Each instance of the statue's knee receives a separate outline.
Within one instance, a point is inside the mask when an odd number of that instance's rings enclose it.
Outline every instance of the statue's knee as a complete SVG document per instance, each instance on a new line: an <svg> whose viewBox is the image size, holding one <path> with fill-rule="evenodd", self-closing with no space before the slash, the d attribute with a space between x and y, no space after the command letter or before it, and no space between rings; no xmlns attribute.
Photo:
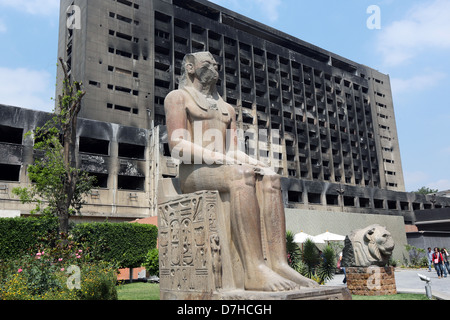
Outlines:
<svg viewBox="0 0 450 320"><path fill-rule="evenodd" d="M272 175L268 176L265 176L263 182L265 189L270 190L281 190L281 176L277 175Z"/></svg>
<svg viewBox="0 0 450 320"><path fill-rule="evenodd" d="M253 168L244 166L234 166L232 172L232 178L231 180L235 183L239 183L244 184L248 186L255 186L256 182L255 172L254 172Z"/></svg>

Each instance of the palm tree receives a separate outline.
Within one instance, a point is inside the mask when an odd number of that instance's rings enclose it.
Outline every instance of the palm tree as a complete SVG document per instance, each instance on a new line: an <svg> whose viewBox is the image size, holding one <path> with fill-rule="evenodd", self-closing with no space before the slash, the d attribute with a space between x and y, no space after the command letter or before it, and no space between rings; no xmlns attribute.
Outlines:
<svg viewBox="0 0 450 320"><path fill-rule="evenodd" d="M300 259L300 250L298 246L294 241L294 233L288 230L286 233L286 240L287 258L289 266L290 266L294 268L297 263Z"/></svg>
<svg viewBox="0 0 450 320"><path fill-rule="evenodd" d="M335 253L332 247L328 245L324 250L322 256L322 258L318 267L316 271L317 276L320 278L320 283L324 283L328 280L334 279L333 278L335 273L336 267L336 258Z"/></svg>
<svg viewBox="0 0 450 320"><path fill-rule="evenodd" d="M301 262L298 266L299 268L299 272L303 275L309 278L313 278L315 274L315 269L320 262L319 253L317 248L315 244L311 239L307 239L303 245L303 249L301 252Z"/></svg>

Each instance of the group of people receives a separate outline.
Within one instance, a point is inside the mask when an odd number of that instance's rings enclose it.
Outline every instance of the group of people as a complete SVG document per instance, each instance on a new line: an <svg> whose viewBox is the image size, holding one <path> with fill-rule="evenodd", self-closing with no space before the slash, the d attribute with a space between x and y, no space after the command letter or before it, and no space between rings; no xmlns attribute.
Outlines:
<svg viewBox="0 0 450 320"><path fill-rule="evenodd" d="M449 258L449 254L445 248L440 249L436 246L432 252L431 247L429 247L427 252L428 264L429 272L431 272L431 268L433 264L438 276L438 278L447 277L448 274L450 274Z"/></svg>

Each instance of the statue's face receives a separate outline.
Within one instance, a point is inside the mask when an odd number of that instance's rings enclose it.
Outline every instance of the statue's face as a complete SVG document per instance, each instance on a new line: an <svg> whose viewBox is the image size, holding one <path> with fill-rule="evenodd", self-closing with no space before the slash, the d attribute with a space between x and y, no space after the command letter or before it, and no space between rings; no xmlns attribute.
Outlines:
<svg viewBox="0 0 450 320"><path fill-rule="evenodd" d="M196 62L194 67L194 71L197 78L201 83L205 84L209 84L213 85L218 81L219 77L218 69L219 65L212 56L208 55L200 55L196 57Z"/></svg>

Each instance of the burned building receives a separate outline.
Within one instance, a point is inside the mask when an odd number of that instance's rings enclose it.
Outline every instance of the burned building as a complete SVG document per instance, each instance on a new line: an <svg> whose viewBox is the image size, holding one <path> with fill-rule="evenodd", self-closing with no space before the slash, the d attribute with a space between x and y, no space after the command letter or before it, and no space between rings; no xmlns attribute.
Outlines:
<svg viewBox="0 0 450 320"><path fill-rule="evenodd" d="M78 81L82 81L87 92L80 113L81 121L78 134L79 156L83 169L97 176L99 185L82 213L93 218L113 217L123 219L155 215L159 179L177 177L177 164L169 156L165 128L164 99L169 92L177 87L184 55L189 52L210 51L220 64L219 94L236 109L238 125L244 134L242 138L247 153L271 165L283 177L283 194L286 207L302 209L403 216L407 224L414 223L414 210L450 206L450 201L441 197L433 204L428 197L405 192L399 145L389 76L269 27L205 0L61 0L58 56L66 61L71 75ZM0 173L0 199L10 199L11 186L27 182L26 167L33 159L31 141L20 138L45 114L3 106L1 112L13 112L16 117L0 117L0 137L4 137L1 130L7 130L10 141L0 141L0 166L9 166ZM9 206L0 201L0 206Z"/></svg>
<svg viewBox="0 0 450 320"><path fill-rule="evenodd" d="M94 221L107 219L111 221L129 221L139 218L145 218L151 216L154 208L151 177L149 172L155 161L153 145L154 138L149 130L86 119L79 119L77 134L78 162L82 170L96 177L96 187L86 199L87 203L83 209L83 221ZM27 174L28 168L40 154L33 147L33 137L26 133L44 125L53 115L48 113L16 107L0 105L0 217L10 217L28 215L35 208L35 204L22 204L12 192L13 188L28 186L31 182Z"/></svg>
<svg viewBox="0 0 450 320"><path fill-rule="evenodd" d="M399 191L405 191L389 77L365 66L361 65L203 0L133 0L101 0L97 1L77 0L61 1L59 56L65 59L75 79L82 80L88 93L84 101L80 117L148 129L165 123L163 103L166 95L176 87L184 55L189 52L210 51L221 65L219 91L226 101L236 107L240 128L246 133L248 152L255 157L265 159L285 177ZM79 29L67 27L67 16L76 14L78 9L82 14ZM280 133L279 143L272 143L271 131ZM72 4L80 8L73 11Z"/></svg>

